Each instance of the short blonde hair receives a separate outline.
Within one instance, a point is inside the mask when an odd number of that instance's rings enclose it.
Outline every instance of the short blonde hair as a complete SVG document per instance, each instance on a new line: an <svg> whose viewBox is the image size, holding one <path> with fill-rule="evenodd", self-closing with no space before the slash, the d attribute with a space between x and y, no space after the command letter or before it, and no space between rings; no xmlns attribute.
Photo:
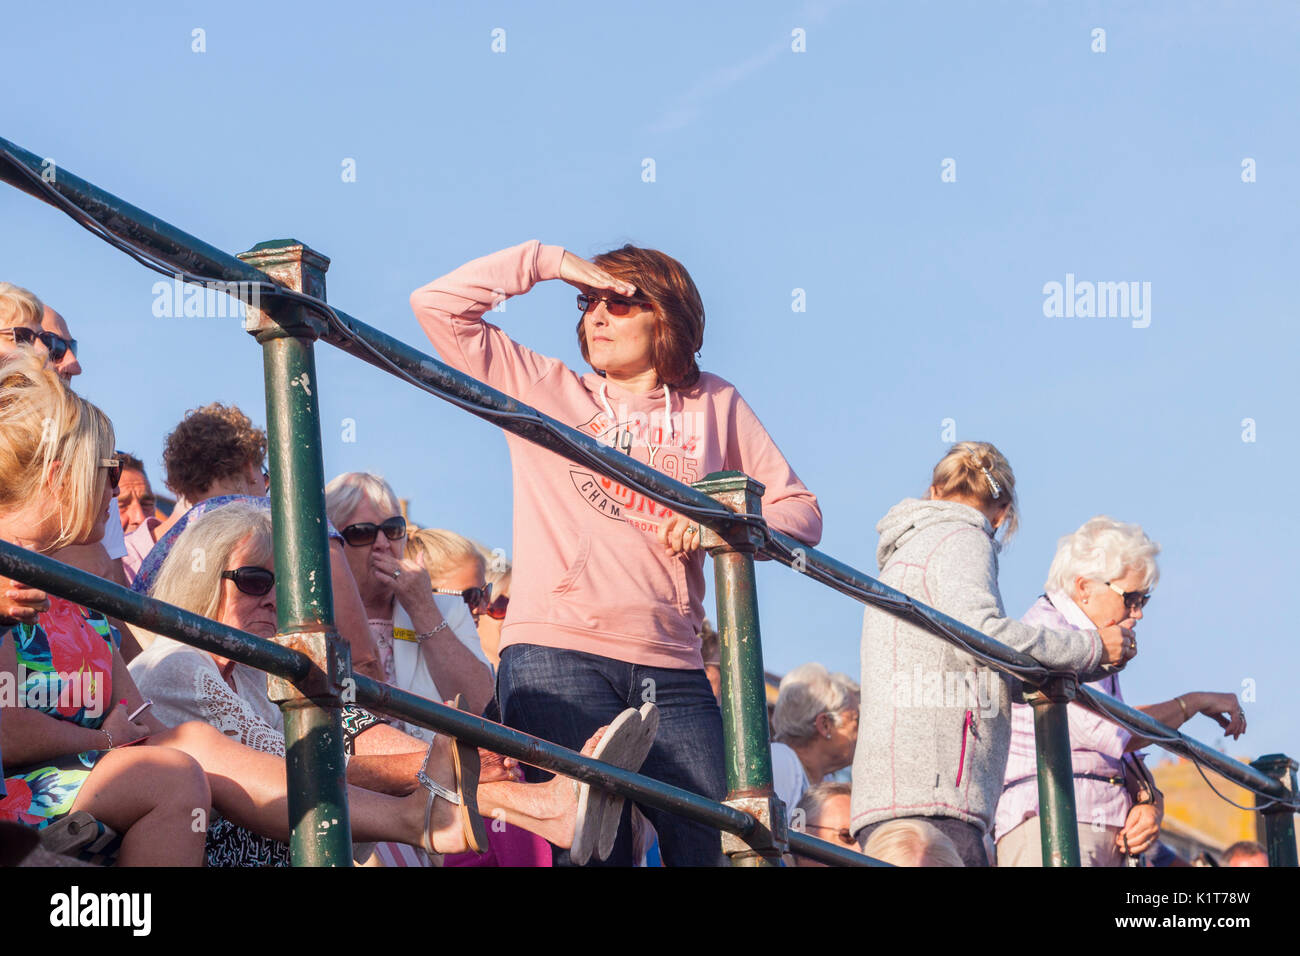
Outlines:
<svg viewBox="0 0 1300 956"><path fill-rule="evenodd" d="M504 555L500 549L490 550L479 541L471 541L484 561L485 573L485 580L493 595L500 595L509 589L512 578L512 563Z"/></svg>
<svg viewBox="0 0 1300 956"><path fill-rule="evenodd" d="M59 536L45 548L52 551L87 539L96 527L103 526L102 497L108 471L100 466L100 459L114 457L115 436L111 421L99 408L70 390L43 358L29 349L21 349L0 360L0 512L13 512L29 502L48 500L47 484L56 473L57 501L50 507L60 515Z"/></svg>
<svg viewBox="0 0 1300 956"><path fill-rule="evenodd" d="M993 444L985 442L963 441L954 444L934 468L930 486L937 491L936 499L959 497L977 500L983 507L995 502L1007 502L1008 510L1002 525L1004 541L1010 540L1018 528L1018 503L1015 491L1015 476L1007 459Z"/></svg>
<svg viewBox="0 0 1300 956"><path fill-rule="evenodd" d="M35 294L26 289L8 282L0 282L0 326L6 327L19 326L41 326L45 306Z"/></svg>
<svg viewBox="0 0 1300 956"><path fill-rule="evenodd" d="M364 501L369 501L378 509L392 516L401 515L400 503L395 493L387 481L377 474L355 472L341 474L330 481L325 487L325 498L327 517L338 529L349 523L348 519L358 510Z"/></svg>
<svg viewBox="0 0 1300 956"><path fill-rule="evenodd" d="M474 562L486 578L487 563L477 544L463 536L445 529L422 528L409 534L407 540L407 557L413 560L422 560L431 580L436 580L450 573L466 562Z"/></svg>
<svg viewBox="0 0 1300 956"><path fill-rule="evenodd" d="M964 862L950 838L932 824L918 819L894 819L877 827L871 834L863 848L863 853L872 858L898 866L921 867L964 867Z"/></svg>
<svg viewBox="0 0 1300 956"><path fill-rule="evenodd" d="M1140 525L1124 523L1104 515L1092 517L1076 531L1061 537L1047 577L1046 588L1071 593L1076 577L1102 581L1112 581L1122 578L1129 569L1139 569L1144 577L1139 590L1147 591L1155 587L1159 579L1159 570L1155 559L1161 547L1147 536Z"/></svg>
<svg viewBox="0 0 1300 956"><path fill-rule="evenodd" d="M214 620L220 604L222 574L235 548L251 536L252 561L262 565L270 565L273 560L272 516L269 509L249 501L233 501L206 512L188 524L176 540L163 563L150 593L154 598Z"/></svg>

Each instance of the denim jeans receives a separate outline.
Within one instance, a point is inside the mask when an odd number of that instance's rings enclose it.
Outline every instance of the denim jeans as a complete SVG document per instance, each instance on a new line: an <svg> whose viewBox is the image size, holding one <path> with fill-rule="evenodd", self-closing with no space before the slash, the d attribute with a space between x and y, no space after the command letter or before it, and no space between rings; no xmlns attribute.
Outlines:
<svg viewBox="0 0 1300 956"><path fill-rule="evenodd" d="M500 660L497 690L503 724L577 751L598 728L611 722L623 710L651 701L660 709L657 737L640 773L720 802L726 793L721 714L704 671L646 667L577 651L522 644L507 646ZM719 830L649 807L637 805L657 831L663 860L668 866L715 866L722 862ZM591 865L633 866L630 804L626 804L615 849L604 865L593 859ZM525 766L526 778L535 782L549 779L552 774ZM568 865L568 852L555 850L556 865Z"/></svg>

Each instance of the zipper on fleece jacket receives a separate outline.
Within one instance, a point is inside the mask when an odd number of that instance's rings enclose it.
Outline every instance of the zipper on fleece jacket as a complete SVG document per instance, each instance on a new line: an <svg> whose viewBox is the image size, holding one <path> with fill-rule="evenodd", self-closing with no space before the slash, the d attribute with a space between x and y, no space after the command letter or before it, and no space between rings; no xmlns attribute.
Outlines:
<svg viewBox="0 0 1300 956"><path fill-rule="evenodd" d="M968 730L972 735L974 731L973 724L973 710L967 710L964 717L962 735L962 742L959 760L959 764L955 786L960 786L964 767L964 759L966 751L967 739Z"/></svg>

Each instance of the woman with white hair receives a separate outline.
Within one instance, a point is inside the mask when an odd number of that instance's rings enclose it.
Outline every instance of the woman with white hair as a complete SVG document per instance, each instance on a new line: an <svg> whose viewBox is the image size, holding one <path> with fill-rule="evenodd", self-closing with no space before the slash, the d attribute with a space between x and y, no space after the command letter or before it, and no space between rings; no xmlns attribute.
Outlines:
<svg viewBox="0 0 1300 956"><path fill-rule="evenodd" d="M445 699L461 693L471 711L479 715L493 696L492 674L481 654L477 631L464 600L458 596L435 594L426 569L407 555L407 525L395 492L379 475L356 472L340 475L325 485L326 509L329 520L340 532L344 541L344 553L360 591L372 637L379 649L379 666L387 683L433 699ZM427 733L421 728L406 728L417 737Z"/></svg>
<svg viewBox="0 0 1300 956"><path fill-rule="evenodd" d="M852 762L858 734L859 685L846 675L830 673L821 663L810 662L793 669L781 680L772 718L773 742L771 746L774 790L789 810L796 807L806 790Z"/></svg>
<svg viewBox="0 0 1300 956"><path fill-rule="evenodd" d="M1121 625L1132 630L1141 619L1160 574L1155 560L1160 548L1137 526L1099 515L1060 539L1047 579L1045 592L1021 619L1024 624L1055 629L1080 631ZM1141 854L1155 843L1163 813L1163 801L1132 753L1147 742L1073 702L1068 709L1081 863L1085 866L1121 866L1126 857ZM1012 735L1003 791L994 822L999 866L1042 866L1042 854L1038 802L1036 747L1031 706L1017 703L1012 708ZM1245 730L1245 715L1235 694L1192 691L1161 703L1137 708L1175 729L1198 712L1214 718L1234 740ZM1117 673L1086 685L1123 701ZM1133 793L1146 801L1135 803Z"/></svg>

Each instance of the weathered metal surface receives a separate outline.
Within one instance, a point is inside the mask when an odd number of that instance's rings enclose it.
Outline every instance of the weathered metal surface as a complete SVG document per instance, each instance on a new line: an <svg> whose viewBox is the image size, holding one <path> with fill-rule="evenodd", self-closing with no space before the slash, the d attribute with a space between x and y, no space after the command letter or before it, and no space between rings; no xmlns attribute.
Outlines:
<svg viewBox="0 0 1300 956"><path fill-rule="evenodd" d="M768 857L785 853L788 847L788 822L785 805L774 795L729 798L725 804L748 814L754 819L756 824L753 830L745 837L723 832L722 849L735 866L749 865L751 857L758 856Z"/></svg>
<svg viewBox="0 0 1300 956"><path fill-rule="evenodd" d="M315 320L308 320L301 305L274 297L249 310L249 324L263 350L270 463L278 620L277 642L305 651L316 665L315 684L300 689L280 682L274 689L284 714L292 831L290 849L293 865L350 866L352 861L340 700L341 679L351 671L349 649L334 627L332 584L325 503L319 415L320 390L314 360ZM299 291L306 287L325 290L324 271L328 260L297 242L263 243L242 255L249 264L270 269L278 283Z"/></svg>
<svg viewBox="0 0 1300 956"><path fill-rule="evenodd" d="M1039 809L1043 865L1055 867L1078 867L1080 863L1077 820L1068 719L1068 704L1075 696L1077 682L1072 675L1053 675L1038 691L1026 695L1026 702L1032 706L1037 750Z"/></svg>
<svg viewBox="0 0 1300 956"><path fill-rule="evenodd" d="M773 800L771 757L754 563L756 544L742 535L729 542L726 530L709 549L714 562L720 656L722 717L729 803L741 800ZM723 499L730 510L755 514L761 511L762 485L739 472L708 475L701 483L716 498ZM781 865L781 850L774 840L784 843L784 813L778 815L782 831L747 833L745 842L724 841L724 848L735 865Z"/></svg>
<svg viewBox="0 0 1300 956"><path fill-rule="evenodd" d="M1291 807L1283 806L1267 806L1258 813L1257 820L1259 834L1268 854L1270 867L1294 867L1298 866L1295 820L1295 812ZM1297 791L1297 762L1284 754L1263 755L1250 765L1263 774L1280 782L1289 782L1288 791L1294 795ZM1256 806L1267 803L1256 797Z"/></svg>

